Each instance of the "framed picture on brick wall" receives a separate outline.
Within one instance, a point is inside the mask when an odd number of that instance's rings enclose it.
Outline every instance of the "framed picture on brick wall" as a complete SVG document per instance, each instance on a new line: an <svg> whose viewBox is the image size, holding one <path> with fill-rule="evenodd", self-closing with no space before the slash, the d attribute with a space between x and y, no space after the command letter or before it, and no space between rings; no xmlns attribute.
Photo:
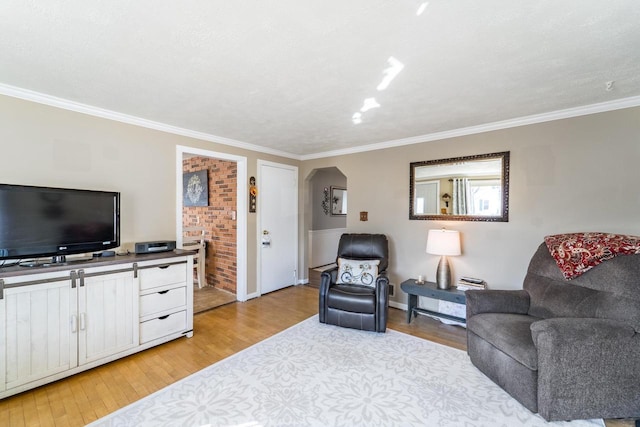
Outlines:
<svg viewBox="0 0 640 427"><path fill-rule="evenodd" d="M208 170L200 170L200 171L184 173L183 176L183 204L185 207L208 206Z"/></svg>

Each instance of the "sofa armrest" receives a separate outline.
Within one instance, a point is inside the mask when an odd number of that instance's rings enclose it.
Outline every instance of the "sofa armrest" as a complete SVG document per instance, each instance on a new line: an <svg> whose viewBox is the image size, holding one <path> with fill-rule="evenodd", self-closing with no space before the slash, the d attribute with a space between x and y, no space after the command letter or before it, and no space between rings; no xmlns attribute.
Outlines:
<svg viewBox="0 0 640 427"><path fill-rule="evenodd" d="M530 300L527 292L523 290L517 290L513 291L507 290L470 290L465 292L466 300L466 307L467 319L474 315L482 313L499 313L528 314Z"/></svg>
<svg viewBox="0 0 640 427"><path fill-rule="evenodd" d="M640 410L637 399L640 394L640 360L637 356L640 352L640 337L631 326L616 320L592 318L552 318L534 322L531 326L532 337L538 353L538 412L547 420L582 418L590 418L635 417L640 416Z"/></svg>
<svg viewBox="0 0 640 427"><path fill-rule="evenodd" d="M618 320L595 318L551 318L534 322L531 326L532 336L537 348L540 350L539 344L543 346L552 343L554 347L562 343L569 345L582 345L580 346L592 345L599 346L606 342L619 343L623 340L632 338L636 333L633 327Z"/></svg>

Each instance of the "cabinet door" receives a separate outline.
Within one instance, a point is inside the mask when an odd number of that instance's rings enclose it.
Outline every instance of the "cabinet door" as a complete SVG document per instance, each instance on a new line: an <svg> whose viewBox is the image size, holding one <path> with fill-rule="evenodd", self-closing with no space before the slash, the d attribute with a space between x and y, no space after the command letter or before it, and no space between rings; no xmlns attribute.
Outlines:
<svg viewBox="0 0 640 427"><path fill-rule="evenodd" d="M138 308L139 294L137 284L137 279L134 279L133 271L114 273L104 273L93 276L89 273L85 277L83 273L79 274L81 278L79 286L78 303L79 308L78 321L79 325L78 356L80 365L104 358L138 346L139 340L139 329Z"/></svg>
<svg viewBox="0 0 640 427"><path fill-rule="evenodd" d="M77 296L76 289L71 289L71 280L61 280L47 283L4 289L5 354L5 384L8 389L62 372L77 366L77 346L76 318Z"/></svg>

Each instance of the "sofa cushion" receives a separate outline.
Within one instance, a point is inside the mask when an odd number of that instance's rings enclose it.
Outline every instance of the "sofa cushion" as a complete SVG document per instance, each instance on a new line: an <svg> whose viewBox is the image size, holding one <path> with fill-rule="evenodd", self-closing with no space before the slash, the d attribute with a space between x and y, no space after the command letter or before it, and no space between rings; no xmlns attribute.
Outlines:
<svg viewBox="0 0 640 427"><path fill-rule="evenodd" d="M387 270L389 257L388 240L384 234L362 234L346 233L341 236L339 243L337 257L361 260L380 259L379 271L383 272Z"/></svg>
<svg viewBox="0 0 640 427"><path fill-rule="evenodd" d="M598 304L598 297L601 292L564 282L560 282L530 273L525 277L524 288L529 294L530 298L529 315L542 318L565 317L595 317Z"/></svg>
<svg viewBox="0 0 640 427"><path fill-rule="evenodd" d="M548 280L540 283L549 283L553 282L570 287L575 286L592 290L609 292L622 297L633 299L640 302L640 286L638 286L638 277L640 277L640 255L630 255L618 256L601 264L578 277L568 281L563 276L562 272L551 255L546 245L542 243L530 261L524 285L524 289L531 293L531 286L536 286L539 282L531 279L541 277Z"/></svg>
<svg viewBox="0 0 640 427"><path fill-rule="evenodd" d="M471 317L467 322L467 329L482 338L501 351L511 357L531 370L537 370L538 364L537 351L534 345L530 328L531 324L539 320L539 318L533 316L518 314L494 313L483 313Z"/></svg>
<svg viewBox="0 0 640 427"><path fill-rule="evenodd" d="M327 296L327 307L357 313L375 313L375 289L371 287L358 285L334 285L329 290Z"/></svg>

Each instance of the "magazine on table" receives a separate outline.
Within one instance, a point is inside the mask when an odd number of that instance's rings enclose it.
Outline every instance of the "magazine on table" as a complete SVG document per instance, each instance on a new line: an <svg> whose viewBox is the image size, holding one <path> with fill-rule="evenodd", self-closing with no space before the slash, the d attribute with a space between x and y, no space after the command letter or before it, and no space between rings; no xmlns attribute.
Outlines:
<svg viewBox="0 0 640 427"><path fill-rule="evenodd" d="M467 277L460 277L456 286L458 290L479 290L486 289L486 282L482 279Z"/></svg>

